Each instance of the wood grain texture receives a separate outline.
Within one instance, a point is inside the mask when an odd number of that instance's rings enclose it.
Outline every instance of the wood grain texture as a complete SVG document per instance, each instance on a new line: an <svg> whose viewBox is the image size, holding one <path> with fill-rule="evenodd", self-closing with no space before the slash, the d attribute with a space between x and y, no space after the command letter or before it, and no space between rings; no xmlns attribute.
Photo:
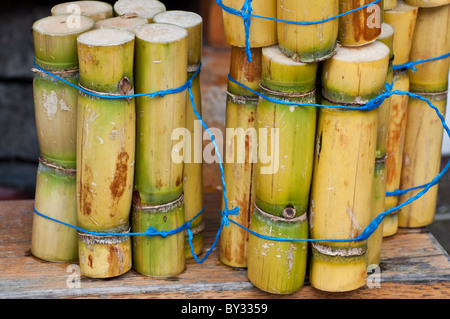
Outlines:
<svg viewBox="0 0 450 319"><path fill-rule="evenodd" d="M53 263L42 261L32 256L29 251L31 238L33 200L0 202L0 298L107 298L198 299L209 298L232 299L303 299L308 298L331 299L391 299L438 298L450 299L450 258L426 228L415 230L401 229L397 235L385 239L383 243L380 288L363 287L355 291L343 293L328 293L316 290L306 280L305 286L292 295L274 295L258 290L248 281L246 269L234 269L219 263L217 247L201 265L192 259L187 261L185 271L178 276L166 278L145 277L131 270L122 276L107 280L98 280L81 277L80 288L67 288L67 281L71 272L68 263ZM200 259L211 246L219 226L220 218L219 214L221 193L205 193L205 247Z"/></svg>

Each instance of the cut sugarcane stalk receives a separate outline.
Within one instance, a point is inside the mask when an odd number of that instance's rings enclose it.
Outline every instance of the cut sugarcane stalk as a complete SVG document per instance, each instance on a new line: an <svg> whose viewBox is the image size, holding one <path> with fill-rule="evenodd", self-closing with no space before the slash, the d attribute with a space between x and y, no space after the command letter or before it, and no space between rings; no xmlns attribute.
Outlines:
<svg viewBox="0 0 450 319"><path fill-rule="evenodd" d="M381 33L381 7L379 3L370 6L345 15L339 18L339 25L338 40L341 45L346 46L360 46L375 41ZM371 0L339 0L339 13L344 13L361 7L372 2Z"/></svg>
<svg viewBox="0 0 450 319"><path fill-rule="evenodd" d="M261 99L257 111L257 123L259 154L259 159L255 169L255 202L263 211L280 217L289 208L293 208L295 215L301 215L307 210L312 169L316 120L316 108L312 106L294 106L275 103L265 99ZM317 63L311 64L298 63L283 55L278 46L274 46L262 49L262 72L261 87L263 93L277 99L311 104L315 102L315 76L317 68ZM263 158L260 154L266 154L267 158ZM268 152L261 152L264 147Z"/></svg>
<svg viewBox="0 0 450 319"><path fill-rule="evenodd" d="M252 17L250 22L249 37L250 47L264 47L276 44L277 42L277 26L275 21L257 18ZM223 10L223 20L225 36L226 41L233 46L246 47L244 22L241 16L235 15L227 12ZM271 18L277 18L277 0L255 0L251 2L253 11L252 14ZM244 4L245 0L223 0L222 3L226 6L236 10L241 10Z"/></svg>
<svg viewBox="0 0 450 319"><path fill-rule="evenodd" d="M41 213L54 219L59 220L71 225L77 225L76 198L76 179L75 170L61 167L49 163L40 157L38 168L36 184L35 205L36 210ZM33 222L31 246L31 252L34 256L44 260L56 262L74 262L78 261L78 242L77 231L74 229L47 219L36 214L33 214Z"/></svg>
<svg viewBox="0 0 450 319"><path fill-rule="evenodd" d="M253 171L256 160L256 110L258 102L258 98L256 94L228 80L228 91L226 107L226 116L225 125L227 130L226 135L225 160L224 165L225 183L227 187L228 208L239 207L239 215L230 215L228 218L249 229L254 206ZM233 267L243 268L247 267L247 257L248 231L230 223L230 226L222 229L220 240L220 261L226 265ZM252 48L252 62L247 62L245 48L231 47L230 76L237 81L258 92L261 76L261 48ZM225 202L222 200L222 210L225 209Z"/></svg>
<svg viewBox="0 0 450 319"><path fill-rule="evenodd" d="M436 113L426 102L414 97L409 97L404 146L403 161L400 188L406 189L428 183L439 174L441 159L441 151L443 132L443 127ZM426 226L433 222L435 213L438 188L438 184L429 189L427 193L411 203L401 208L398 217L398 223L399 227L406 227L413 228ZM445 116L447 100L447 91L442 93L426 94L420 93L421 96L429 100L439 111L442 116ZM400 202L404 202L415 195L422 190L419 189L400 196Z"/></svg>
<svg viewBox="0 0 450 319"><path fill-rule="evenodd" d="M445 5L450 4L450 1L448 0L404 0L407 4L412 6L419 7L436 7Z"/></svg>
<svg viewBox="0 0 450 319"><path fill-rule="evenodd" d="M166 6L162 2L155 0L118 0L114 5L114 10L115 14L119 16L126 15L136 15L139 17L147 19L148 23L153 23L153 17L158 13L166 11Z"/></svg>
<svg viewBox="0 0 450 319"><path fill-rule="evenodd" d="M424 60L437 57L450 52L450 4L438 7L419 8L412 44L410 55L410 61ZM409 70L410 81L410 90L416 92L442 92L447 90L450 61L450 57L446 58L419 64L415 66L417 71Z"/></svg>
<svg viewBox="0 0 450 319"><path fill-rule="evenodd" d="M133 268L141 274L151 276L164 277L177 275L184 270L185 264L184 231L164 237L156 235L150 237L145 235L137 235L132 237L133 247ZM183 195L179 198L172 202L166 204L151 206L143 206L139 204L133 203L132 216L131 216L133 232L144 233L150 226L159 231L171 231L183 225L184 221L184 210Z"/></svg>
<svg viewBox="0 0 450 319"><path fill-rule="evenodd" d="M41 156L46 160L60 166L74 169L76 166L76 117L78 90L57 79L38 70L34 70L33 86L36 126ZM56 74L74 85L78 85L78 73L77 69L63 71L52 71Z"/></svg>
<svg viewBox="0 0 450 319"><path fill-rule="evenodd" d="M403 155L403 151L405 132L408 101L408 96L395 94L391 96L391 103L387 143L386 147L387 151L386 156L386 192L392 192L399 189L402 167ZM407 69L394 70L393 90L409 92L409 78ZM385 237L393 235L397 233L398 225L398 211L390 214L385 217L383 223L383 236ZM385 211L393 208L398 205L398 196L387 196L385 202Z"/></svg>
<svg viewBox="0 0 450 319"><path fill-rule="evenodd" d="M329 59L323 62L322 82L323 86L322 93L325 98L336 103L366 104L370 100L376 97L384 91L386 78L389 62L389 48L384 44L378 41L359 47L339 47L336 55Z"/></svg>
<svg viewBox="0 0 450 319"><path fill-rule="evenodd" d="M163 204L173 201L181 196L183 192L183 175L184 168L183 157L178 162L173 159L172 154L179 146L179 142L171 139L175 129L184 129L186 124L186 108L187 94L186 89L182 92L149 98L145 96L136 98L137 126L136 160L134 202L145 206ZM137 67L135 72L136 84L136 93L145 93L181 87L187 81L187 31L175 25L154 23L141 26L135 30L136 38L136 62Z"/></svg>
<svg viewBox="0 0 450 319"><path fill-rule="evenodd" d="M76 23L76 16L79 15L86 16L92 18L96 22L105 19L113 17L113 9L112 5L106 2L100 1L72 1L61 3L56 5L51 8L51 15L65 15L70 14L73 22Z"/></svg>
<svg viewBox="0 0 450 319"><path fill-rule="evenodd" d="M312 62L324 60L334 54L337 42L338 26L338 19L334 19L323 23L312 25L299 25L283 22L277 22L278 43L282 51L287 55L297 61L302 62ZM277 0L277 18L282 20L300 22L308 22L322 20L339 15L339 0L320 0L312 2L305 0Z"/></svg>
<svg viewBox="0 0 450 319"><path fill-rule="evenodd" d="M201 156L202 135L196 133L195 126L198 121L198 119L194 112L189 95L187 95L186 112L186 127L190 134L190 145L190 151L191 157L185 160L183 184L185 217L186 221L188 221L195 217L203 208L203 172ZM185 29L188 33L188 71L187 76L190 80L201 65L202 47L202 17L195 13L186 11L165 11L154 16L153 23L167 23L177 25ZM191 224L192 228L197 230L193 238L194 253L197 255L202 252L203 244L203 234L201 230L203 227L203 215L199 215ZM200 72L196 77L192 79L192 92L196 111L201 115ZM186 246L186 258L192 258L187 231L185 234ZM201 124L199 123L199 127L201 130Z"/></svg>
<svg viewBox="0 0 450 319"><path fill-rule="evenodd" d="M306 217L312 173L316 119L316 108L312 106L292 106L274 102L261 98L257 106L258 160L254 168L255 208L249 229L258 233L279 238L307 238L307 224ZM307 247L304 242L282 242L263 240L250 234L248 245L248 278L259 289L279 294L292 293L303 285L306 265ZM262 49L262 63L261 92L267 96L285 101L310 104L316 101L315 90L317 63L311 64L299 63L285 56L277 45Z"/></svg>
<svg viewBox="0 0 450 319"><path fill-rule="evenodd" d="M133 80L132 76L134 43L134 34L130 32L111 29L97 29L85 33L78 38L80 62L80 81L86 89L102 94L106 94L105 98L94 97L85 93L80 93L78 97L77 140L77 184L79 196L78 219L80 227L93 231L104 231L118 227L122 228L128 225L128 218L131 205L135 143L135 107L134 98L107 99L108 94L128 94L133 91L131 84ZM105 91L98 91L99 87Z"/></svg>
<svg viewBox="0 0 450 319"><path fill-rule="evenodd" d="M102 29L106 28L111 29L109 28L115 29L132 31L139 26L148 23L147 19L129 15L125 15L123 16L113 17L96 22L94 27L97 29Z"/></svg>
<svg viewBox="0 0 450 319"><path fill-rule="evenodd" d="M350 291L360 287L365 283L367 262L367 241L348 241L360 235L370 221L374 194L374 171L377 145L378 117L378 109L369 111L347 110L330 107L320 109L318 118L313 178L311 192L309 222L311 239L340 239L344 242L313 242L309 281L314 288L326 291ZM336 96L347 96L349 101L353 98L353 107L361 104L361 93L358 87L368 87L366 83L378 84L376 91L385 83L388 72L389 48L383 43L377 41L363 47L349 48L339 48L336 55L325 62L322 74L324 88L328 88L330 79L335 83L338 78L345 78L346 86L341 86ZM346 64L359 71L348 74L350 67L344 68ZM321 104L341 105L324 99ZM333 70L336 59L338 68ZM377 67L372 68L375 60ZM371 47L370 52L366 50Z"/></svg>
<svg viewBox="0 0 450 319"><path fill-rule="evenodd" d="M361 234L370 221L373 196L374 172L377 132L377 110L368 111L348 110L343 110L331 108L321 108L319 113L313 178L311 192L309 220L311 238L318 239L339 239L346 240L354 238ZM320 290L336 292L353 290L359 288L364 284L366 276L367 258L365 254L367 247L367 242L343 241L345 242L313 242L309 279L312 286ZM323 99L322 104L337 105Z"/></svg>
<svg viewBox="0 0 450 319"><path fill-rule="evenodd" d="M78 43L80 67L80 81L86 89L100 95L105 95L101 98L80 92L78 99L77 124L77 165L78 223L80 227L89 231L114 232L126 232L129 228L129 219L131 207L135 151L135 123L136 119L134 98L107 98L113 95L130 94L133 90L132 83L134 40L134 34L128 31L109 29L97 29L85 33L78 37ZM128 235L109 238L93 238L81 233L79 238L80 260L83 253L85 262L84 267L80 267L83 275L104 278L108 276L116 276L128 270L129 260L131 260L130 239ZM98 262L91 268L89 256ZM108 250L112 253L110 259L105 255Z"/></svg>
<svg viewBox="0 0 450 319"><path fill-rule="evenodd" d="M385 201L386 193L386 163L385 158L379 159L375 162L374 185L374 196L371 209L372 213L371 216L371 220L377 217L380 213L384 212ZM381 249L383 237L383 228L384 221L383 221L372 234L367 241L367 249L366 253L367 261L367 265L379 265L381 257Z"/></svg>
<svg viewBox="0 0 450 319"><path fill-rule="evenodd" d="M308 247L306 241L283 241L263 239L250 233L249 238L248 278L256 287L264 291L276 294L289 294L295 292L303 286L306 270L307 249ZM251 224L251 230L261 235L279 238L303 239L308 237L308 225L306 213L298 217L288 218L276 217L272 215L255 208Z"/></svg>
<svg viewBox="0 0 450 319"><path fill-rule="evenodd" d="M394 29L394 42L393 46L394 50L394 64L398 65L409 62L409 58L412 42L418 11L417 7L410 6L399 0L396 7L391 10L385 12L384 15L385 22L391 25Z"/></svg>
<svg viewBox="0 0 450 319"><path fill-rule="evenodd" d="M102 279L116 277L125 273L131 269L132 262L131 257L131 240L130 236L118 235L105 236L101 235L98 236L80 232L78 235L79 258L80 272L86 277ZM128 233L128 230L118 230L117 233Z"/></svg>
<svg viewBox="0 0 450 319"><path fill-rule="evenodd" d="M52 16L40 19L33 24L33 33L35 61L38 66L48 71L59 71L73 69L78 67L77 43L76 38L81 34L93 28L94 21L87 17L81 16L79 25L72 25L68 15L62 15L60 16Z"/></svg>
<svg viewBox="0 0 450 319"><path fill-rule="evenodd" d="M372 204L371 220L377 217L380 213L384 212L385 201L386 197L386 148L389 123L389 118L391 99L390 97L384 100L377 110L378 114L377 123L378 125L377 136L374 181L374 198ZM367 242L368 245L366 254L368 265L380 265L381 247L383 235L383 221L372 234ZM387 76L386 77L386 83L392 84L393 80L393 51L394 29L389 25L383 22L381 35L377 40L387 45L390 50L390 57Z"/></svg>
<svg viewBox="0 0 450 319"><path fill-rule="evenodd" d="M399 0L384 0L383 7L384 10L390 10L396 7Z"/></svg>

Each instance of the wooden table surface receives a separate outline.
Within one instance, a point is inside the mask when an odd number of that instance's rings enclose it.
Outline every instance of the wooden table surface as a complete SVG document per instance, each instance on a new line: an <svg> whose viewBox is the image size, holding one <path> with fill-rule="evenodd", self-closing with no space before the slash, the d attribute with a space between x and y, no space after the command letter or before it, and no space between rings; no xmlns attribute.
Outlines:
<svg viewBox="0 0 450 319"><path fill-rule="evenodd" d="M142 276L132 270L119 277L106 280L91 279L81 276L80 288L68 288L67 281L72 272L69 263L52 263L39 260L30 254L33 200L23 201L0 201L0 298L110 298L197 299L210 298L233 299L322 298L398 299L427 298L450 298L450 260L449 256L426 228L411 230L401 229L397 235L384 240L382 250L381 281L377 288L363 287L355 291L342 293L328 293L319 291L309 285L307 279L304 287L291 295L276 295L263 292L254 287L247 279L246 269L234 269L219 263L217 247L203 264L188 259L185 271L176 277L166 278L155 278ZM205 194L205 239L204 252L211 247L219 225L220 192Z"/></svg>

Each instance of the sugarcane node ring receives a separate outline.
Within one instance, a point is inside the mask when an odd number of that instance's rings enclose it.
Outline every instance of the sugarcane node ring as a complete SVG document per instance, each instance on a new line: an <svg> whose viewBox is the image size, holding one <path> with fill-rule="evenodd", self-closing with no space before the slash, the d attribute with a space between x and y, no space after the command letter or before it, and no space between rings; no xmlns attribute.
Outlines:
<svg viewBox="0 0 450 319"><path fill-rule="evenodd" d="M325 255L335 257L339 256L342 257L352 257L361 256L365 254L367 249L367 247L357 247L339 248L335 248L315 242L311 242L312 247L317 251L323 255Z"/></svg>
<svg viewBox="0 0 450 319"><path fill-rule="evenodd" d="M182 205L184 202L184 194L183 194L173 201L164 204L152 205L141 205L140 201L138 202L134 202L135 197L133 195L133 208L134 208L141 211L154 212L164 212L172 210L174 207L178 207Z"/></svg>
<svg viewBox="0 0 450 319"><path fill-rule="evenodd" d="M83 243L88 244L94 245L95 244L113 244L123 242L129 240L128 236L125 234L130 233L131 229L129 226L125 231L121 232L125 235L115 235L117 234L111 235L98 235L82 232L84 231L78 231L78 234L79 238Z"/></svg>
<svg viewBox="0 0 450 319"><path fill-rule="evenodd" d="M287 219L291 219L295 217L296 216L296 212L295 208L291 205L289 205L283 209L282 216Z"/></svg>
<svg viewBox="0 0 450 319"><path fill-rule="evenodd" d="M290 98L297 98L306 97L312 95L316 90L315 88L312 90L305 92L287 92L275 91L268 88L260 84L260 87L262 91L271 95Z"/></svg>
<svg viewBox="0 0 450 319"><path fill-rule="evenodd" d="M59 170L65 173L72 175L76 174L76 169L68 168L63 167L55 164L51 162L46 160L44 157L40 156L39 156L38 160L43 164L48 167L55 168L53 169Z"/></svg>
<svg viewBox="0 0 450 319"><path fill-rule="evenodd" d="M376 163L384 163L386 161L387 155L386 153L385 155L384 155L381 157L377 157L375 160Z"/></svg>

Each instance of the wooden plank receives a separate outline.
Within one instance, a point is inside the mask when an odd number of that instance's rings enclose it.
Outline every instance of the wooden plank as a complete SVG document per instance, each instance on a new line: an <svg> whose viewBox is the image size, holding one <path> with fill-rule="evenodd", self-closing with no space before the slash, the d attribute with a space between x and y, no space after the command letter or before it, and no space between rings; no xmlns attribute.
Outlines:
<svg viewBox="0 0 450 319"><path fill-rule="evenodd" d="M355 291L343 293L326 293L313 288L306 280L305 286L295 293L288 295L274 295L259 290L248 281L246 269L234 269L221 264L218 259L217 247L201 265L192 259L187 261L185 271L177 276L168 278L157 278L142 276L132 270L119 277L106 280L89 279L81 275L80 288L71 288L73 272L68 263L52 263L43 261L31 256L29 249L31 240L32 210L33 201L27 201L8 201L0 202L0 274L0 298L152 298L156 299L185 298L258 299L331 298L335 299L348 298L358 299L409 298L450 298L450 258L429 232L425 228L417 230L400 230L399 234L385 240L383 244L380 280L378 288L363 287ZM221 195L217 193L205 193L205 248L201 259L212 244L219 227L220 219L219 211Z"/></svg>

